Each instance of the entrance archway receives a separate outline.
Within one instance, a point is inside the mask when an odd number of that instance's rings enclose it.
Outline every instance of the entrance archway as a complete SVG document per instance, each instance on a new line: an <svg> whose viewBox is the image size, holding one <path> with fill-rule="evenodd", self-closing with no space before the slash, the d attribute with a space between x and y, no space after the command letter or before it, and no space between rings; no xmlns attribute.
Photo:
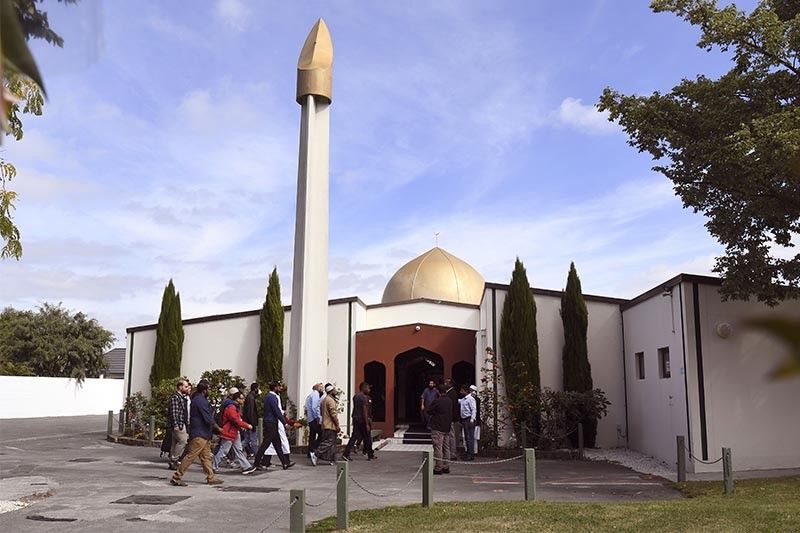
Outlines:
<svg viewBox="0 0 800 533"><path fill-rule="evenodd" d="M394 362L395 383L394 406L396 423L416 423L422 421L419 407L419 399L429 380L433 379L438 382L444 374L444 366L442 357L438 354L420 347L417 347L397 355Z"/></svg>
<svg viewBox="0 0 800 533"><path fill-rule="evenodd" d="M466 361L461 361L453 365L452 370L452 378L457 387L474 384L475 376L475 369L474 365Z"/></svg>
<svg viewBox="0 0 800 533"><path fill-rule="evenodd" d="M377 422L385 422L386 390L386 368L384 364L376 361L372 361L364 366L364 381L371 385L372 412L373 420Z"/></svg>

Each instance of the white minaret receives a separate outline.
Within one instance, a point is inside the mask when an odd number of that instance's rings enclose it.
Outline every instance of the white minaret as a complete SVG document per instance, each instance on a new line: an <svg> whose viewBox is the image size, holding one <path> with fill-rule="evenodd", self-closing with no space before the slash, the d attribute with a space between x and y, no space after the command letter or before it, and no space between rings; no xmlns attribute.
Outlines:
<svg viewBox="0 0 800 533"><path fill-rule="evenodd" d="M304 400L314 384L326 379L328 364L328 260L329 196L329 110L331 102L333 49L329 31L324 21L319 19L308 35L298 60L297 101L302 107L300 134L294 258L293 268L289 355L286 363L289 393L298 407L298 416L302 416Z"/></svg>

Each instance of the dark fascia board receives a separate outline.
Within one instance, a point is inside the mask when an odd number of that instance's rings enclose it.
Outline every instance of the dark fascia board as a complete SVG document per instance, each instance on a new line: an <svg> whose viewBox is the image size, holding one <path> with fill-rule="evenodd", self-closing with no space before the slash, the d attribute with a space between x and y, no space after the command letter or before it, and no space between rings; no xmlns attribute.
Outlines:
<svg viewBox="0 0 800 533"><path fill-rule="evenodd" d="M666 290L670 290L677 285L684 282L720 286L722 285L722 279L717 277L681 273L632 299L621 306L622 311L628 310L642 302L662 293Z"/></svg>
<svg viewBox="0 0 800 533"><path fill-rule="evenodd" d="M429 303L474 309L479 309L480 305L469 304L458 302L451 302L444 300L436 300L428 298L417 298L398 302L379 303L365 306L367 309L371 309L403 305L414 303Z"/></svg>
<svg viewBox="0 0 800 533"><path fill-rule="evenodd" d="M467 328L463 328L431 324L420 322L404 324L393 326L386 326L378 328L355 331L356 336L359 336L363 334L367 334L379 331L383 331L393 329L414 327L415 326L443 329L475 332L477 331Z"/></svg>
<svg viewBox="0 0 800 533"><path fill-rule="evenodd" d="M184 326L194 324L254 316L259 316L261 309L231 313L212 315L182 320ZM357 297L348 297L344 298L332 299L328 301L328 306L333 306L352 302L356 302L365 307L365 304ZM153 330L157 328L157 324L150 324L148 325L136 326L127 328L125 332L129 333L141 331ZM286 313L291 310L291 305L282 307Z"/></svg>
<svg viewBox="0 0 800 533"><path fill-rule="evenodd" d="M628 303L627 299L595 295L588 294L584 294L584 299L587 301L606 303L617 305L622 305ZM562 294L562 291L538 288L530 288L534 295L550 296L560 298ZM486 282L486 288L503 290L508 291L510 285L504 284Z"/></svg>

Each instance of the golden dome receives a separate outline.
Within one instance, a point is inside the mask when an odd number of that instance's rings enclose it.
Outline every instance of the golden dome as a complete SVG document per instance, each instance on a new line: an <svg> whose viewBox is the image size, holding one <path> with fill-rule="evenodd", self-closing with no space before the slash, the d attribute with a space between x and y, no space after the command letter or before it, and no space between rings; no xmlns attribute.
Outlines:
<svg viewBox="0 0 800 533"><path fill-rule="evenodd" d="M479 305L483 297L485 282L482 276L469 264L438 247L435 247L402 266L392 277L388 283L383 294L382 303L393 303L422 298L475 305Z"/></svg>

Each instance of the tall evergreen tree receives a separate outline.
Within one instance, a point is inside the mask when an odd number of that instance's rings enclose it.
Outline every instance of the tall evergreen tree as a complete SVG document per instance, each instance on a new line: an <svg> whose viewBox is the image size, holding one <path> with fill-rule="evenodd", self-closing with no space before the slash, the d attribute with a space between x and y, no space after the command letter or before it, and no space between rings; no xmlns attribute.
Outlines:
<svg viewBox="0 0 800 533"><path fill-rule="evenodd" d="M153 388L164 379L178 377L180 374L182 351L184 336L181 314L180 294L176 293L172 278L165 288L162 298L162 304L156 332L156 343L153 363L150 375L150 383Z"/></svg>
<svg viewBox="0 0 800 533"><path fill-rule="evenodd" d="M587 333L588 325L588 310L582 292L580 280L573 261L570 266L565 290L562 292L560 313L562 320L565 341L562 354L563 376L563 391L587 392L593 390L593 382L591 374L591 366L588 359ZM579 421L583 423L585 444L590 447L594 447L596 437L597 421L584 417ZM577 444L577 433L570 435L572 442Z"/></svg>
<svg viewBox="0 0 800 533"><path fill-rule="evenodd" d="M276 267L269 276L266 298L260 314L261 338L257 361L257 378L260 383L267 383L274 380L282 380L283 372L283 354L284 309L281 302L280 285Z"/></svg>
<svg viewBox="0 0 800 533"><path fill-rule="evenodd" d="M505 379L506 393L513 417L520 421L530 417L531 413L515 413L514 405L525 387L531 385L540 388L539 351L536 318L536 305L527 276L526 271L521 261L517 258L506 298L504 304L501 317L500 346ZM539 426L535 418L532 423Z"/></svg>

